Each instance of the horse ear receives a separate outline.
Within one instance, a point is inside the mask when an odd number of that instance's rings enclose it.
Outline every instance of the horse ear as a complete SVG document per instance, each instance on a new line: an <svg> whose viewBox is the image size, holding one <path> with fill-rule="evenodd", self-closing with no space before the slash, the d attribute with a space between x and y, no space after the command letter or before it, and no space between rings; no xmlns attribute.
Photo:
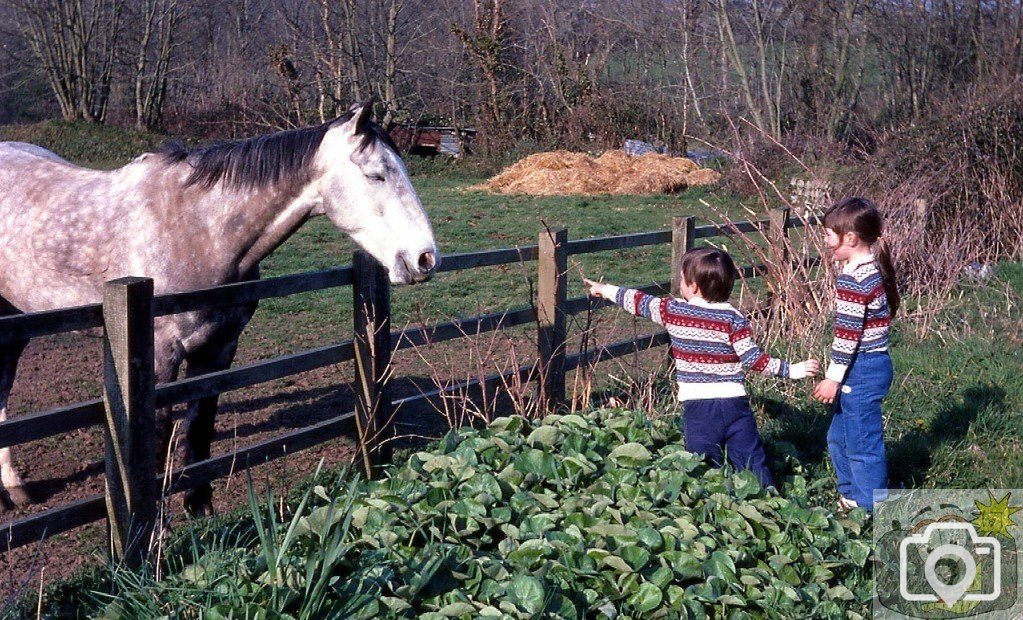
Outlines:
<svg viewBox="0 0 1023 620"><path fill-rule="evenodd" d="M348 109L349 119L343 122L335 121L335 126L344 125L349 125L352 129L352 134L355 135L362 133L366 124L372 119L375 96L373 96L360 103L355 103Z"/></svg>
<svg viewBox="0 0 1023 620"><path fill-rule="evenodd" d="M356 125L357 131L361 131L368 121L372 120L374 106L376 102L376 96L371 96L360 104L359 105L359 110L356 116Z"/></svg>

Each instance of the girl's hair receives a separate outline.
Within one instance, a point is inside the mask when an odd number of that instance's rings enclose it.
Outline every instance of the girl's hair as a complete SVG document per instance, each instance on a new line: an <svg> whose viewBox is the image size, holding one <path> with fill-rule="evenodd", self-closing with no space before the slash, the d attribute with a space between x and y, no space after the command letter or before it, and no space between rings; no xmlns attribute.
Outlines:
<svg viewBox="0 0 1023 620"><path fill-rule="evenodd" d="M874 254L880 269L890 310L893 318L897 311L901 300L897 287L895 268L889 252L887 243L882 236L882 218L875 204L868 199L860 197L851 197L832 206L824 214L823 224L841 237L848 232L853 232L863 241L874 246Z"/></svg>

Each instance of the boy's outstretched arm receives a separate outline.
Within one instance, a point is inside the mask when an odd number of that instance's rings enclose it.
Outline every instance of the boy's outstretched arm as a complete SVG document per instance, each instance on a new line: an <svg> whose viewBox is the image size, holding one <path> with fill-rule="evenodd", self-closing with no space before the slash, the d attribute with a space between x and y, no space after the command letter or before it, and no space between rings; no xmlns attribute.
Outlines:
<svg viewBox="0 0 1023 620"><path fill-rule="evenodd" d="M735 323L731 337L732 346L744 368L767 375L777 376L795 380L815 376L819 370L819 362L814 359L792 364L779 358L773 358L763 351L753 339L748 318L742 317Z"/></svg>
<svg viewBox="0 0 1023 620"><path fill-rule="evenodd" d="M661 298L632 289L622 288L608 284L596 282L583 277L584 282L589 288L589 294L592 296L607 299L615 303L634 315L651 320L656 323L664 325L669 298Z"/></svg>

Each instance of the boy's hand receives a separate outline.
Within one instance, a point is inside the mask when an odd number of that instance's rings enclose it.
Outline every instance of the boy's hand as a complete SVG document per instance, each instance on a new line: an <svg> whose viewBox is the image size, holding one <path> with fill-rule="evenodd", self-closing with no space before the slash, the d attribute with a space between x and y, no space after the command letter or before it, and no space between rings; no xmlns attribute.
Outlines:
<svg viewBox="0 0 1023 620"><path fill-rule="evenodd" d="M586 278L583 278L584 283L589 287L589 295L594 297L601 298L605 298L604 292L605 290L605 284L590 280Z"/></svg>
<svg viewBox="0 0 1023 620"><path fill-rule="evenodd" d="M789 378L795 380L802 379L808 377L815 377L819 369L819 362L814 359L810 359L803 362L796 363L791 365L789 371Z"/></svg>
<svg viewBox="0 0 1023 620"><path fill-rule="evenodd" d="M837 394L840 384L830 379L825 379L818 383L813 392L813 397L820 402L829 404L833 402Z"/></svg>

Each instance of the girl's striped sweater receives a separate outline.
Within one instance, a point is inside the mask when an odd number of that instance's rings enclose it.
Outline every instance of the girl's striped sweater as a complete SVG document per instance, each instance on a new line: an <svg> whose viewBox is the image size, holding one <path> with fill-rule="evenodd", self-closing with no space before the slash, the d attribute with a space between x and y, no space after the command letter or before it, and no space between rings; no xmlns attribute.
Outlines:
<svg viewBox="0 0 1023 620"><path fill-rule="evenodd" d="M605 285L605 295L629 312L664 326L671 337L671 349L675 364L679 401L745 396L744 381L744 368L764 374L790 378L790 366L789 362L768 356L752 339L748 320L729 303L712 303L696 297L688 301L672 298L660 298L634 290Z"/></svg>
<svg viewBox="0 0 1023 620"><path fill-rule="evenodd" d="M843 268L836 281L835 321L834 326L835 338L831 349L830 364L825 374L826 378L842 383L856 353L870 353L887 351L889 346L889 330L891 318L882 276L873 254L856 259L850 259Z"/></svg>

